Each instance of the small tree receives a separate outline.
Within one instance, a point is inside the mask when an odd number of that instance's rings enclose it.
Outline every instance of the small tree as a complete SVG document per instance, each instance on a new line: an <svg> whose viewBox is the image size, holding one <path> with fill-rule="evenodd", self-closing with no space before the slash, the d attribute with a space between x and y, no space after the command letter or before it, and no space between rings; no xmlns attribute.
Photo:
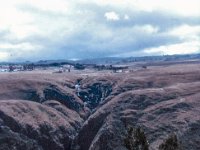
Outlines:
<svg viewBox="0 0 200 150"><path fill-rule="evenodd" d="M13 65L9 65L9 72L13 72L14 70L14 66Z"/></svg>
<svg viewBox="0 0 200 150"><path fill-rule="evenodd" d="M78 63L74 65L74 68L78 70L84 70L85 68L85 66L81 64Z"/></svg>
<svg viewBox="0 0 200 150"><path fill-rule="evenodd" d="M139 127L135 129L132 127L130 127L127 132L128 132L128 135L127 136L124 140L125 147L129 150L149 150L149 144L148 144L146 136L143 130Z"/></svg>
<svg viewBox="0 0 200 150"><path fill-rule="evenodd" d="M159 150L182 150L180 142L179 142L177 137L176 134L172 134L159 146Z"/></svg>
<svg viewBox="0 0 200 150"><path fill-rule="evenodd" d="M143 69L147 69L147 66L145 65L142 66Z"/></svg>

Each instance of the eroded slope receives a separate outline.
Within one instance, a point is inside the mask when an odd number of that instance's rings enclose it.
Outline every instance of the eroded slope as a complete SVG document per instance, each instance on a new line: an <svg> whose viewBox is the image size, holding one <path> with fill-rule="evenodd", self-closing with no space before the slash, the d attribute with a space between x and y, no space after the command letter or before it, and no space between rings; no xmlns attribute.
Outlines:
<svg viewBox="0 0 200 150"><path fill-rule="evenodd" d="M68 74L17 74L1 75L0 82L0 96L1 128L0 137L3 138L1 145L5 147L6 139L10 139L9 145L15 147L16 143L21 143L18 148L24 147L27 149L48 149L49 146L55 149L92 150L111 150L116 149L125 150L123 141L126 136L126 131L128 126L141 126L145 132L150 145L150 149L155 150L170 133L175 132L181 141L184 148L198 150L199 148L200 130L199 126L200 120L200 112L199 108L200 102L200 70L198 65L189 64L191 65L176 65L161 67L148 67L148 69L137 70L131 73L107 74L86 75ZM81 90L78 97L75 88L75 84L80 80ZM58 147L50 146L51 144ZM50 142L50 144L44 144Z"/></svg>

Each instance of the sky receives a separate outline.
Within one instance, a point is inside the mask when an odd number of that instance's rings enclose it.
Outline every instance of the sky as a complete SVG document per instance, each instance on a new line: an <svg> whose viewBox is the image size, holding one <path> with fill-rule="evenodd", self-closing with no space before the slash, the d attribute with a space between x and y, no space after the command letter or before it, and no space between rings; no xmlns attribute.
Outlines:
<svg viewBox="0 0 200 150"><path fill-rule="evenodd" d="M132 57L155 55L166 55L179 54L200 53L200 0L111 0L33 0L0 0L0 61L35 61L39 60L74 59L96 58L105 57Z"/></svg>

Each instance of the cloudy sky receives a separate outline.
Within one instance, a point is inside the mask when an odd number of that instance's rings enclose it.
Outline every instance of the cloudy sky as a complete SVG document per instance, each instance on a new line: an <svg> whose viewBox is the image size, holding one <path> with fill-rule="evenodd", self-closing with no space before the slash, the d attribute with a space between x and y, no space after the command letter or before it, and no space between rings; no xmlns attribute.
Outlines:
<svg viewBox="0 0 200 150"><path fill-rule="evenodd" d="M112 0L0 0L0 61L19 61L30 60L53 59L72 59L91 58L115 56L122 57L152 55L175 54L197 53L200 52L200 0Z"/></svg>

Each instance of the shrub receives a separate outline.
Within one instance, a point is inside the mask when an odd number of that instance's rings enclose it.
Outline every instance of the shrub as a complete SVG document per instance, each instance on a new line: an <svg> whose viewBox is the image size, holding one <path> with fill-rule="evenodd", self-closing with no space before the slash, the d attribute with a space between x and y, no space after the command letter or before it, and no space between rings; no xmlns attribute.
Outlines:
<svg viewBox="0 0 200 150"><path fill-rule="evenodd" d="M180 142L179 142L177 137L176 134L172 134L159 146L159 150L182 150Z"/></svg>
<svg viewBox="0 0 200 150"><path fill-rule="evenodd" d="M145 65L142 66L143 69L147 69L147 66Z"/></svg>
<svg viewBox="0 0 200 150"><path fill-rule="evenodd" d="M78 63L74 65L74 68L78 70L84 70L85 68L85 66L81 64Z"/></svg>
<svg viewBox="0 0 200 150"><path fill-rule="evenodd" d="M139 127L135 129L132 127L130 127L127 132L128 133L126 138L124 139L124 143L125 147L129 150L149 150L149 144L148 144L146 136L143 130Z"/></svg>

